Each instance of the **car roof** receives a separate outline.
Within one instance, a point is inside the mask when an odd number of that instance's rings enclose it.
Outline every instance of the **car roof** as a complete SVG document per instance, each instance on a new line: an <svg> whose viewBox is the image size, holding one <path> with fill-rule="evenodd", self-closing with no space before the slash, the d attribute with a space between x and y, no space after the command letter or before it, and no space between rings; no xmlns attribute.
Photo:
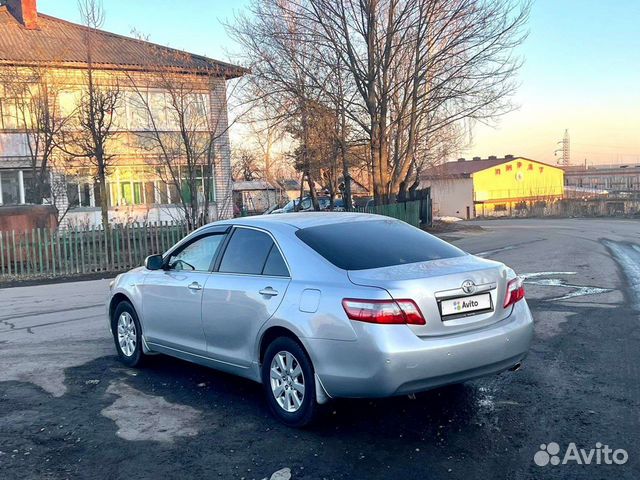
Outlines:
<svg viewBox="0 0 640 480"><path fill-rule="evenodd" d="M269 226L281 225L285 224L298 229L307 228L316 226L359 221L364 221L379 220L388 217L383 217L379 215L349 212L299 212L295 213L272 214L247 217L242 217L216 222L209 225L221 225L228 224L250 226L269 228Z"/></svg>

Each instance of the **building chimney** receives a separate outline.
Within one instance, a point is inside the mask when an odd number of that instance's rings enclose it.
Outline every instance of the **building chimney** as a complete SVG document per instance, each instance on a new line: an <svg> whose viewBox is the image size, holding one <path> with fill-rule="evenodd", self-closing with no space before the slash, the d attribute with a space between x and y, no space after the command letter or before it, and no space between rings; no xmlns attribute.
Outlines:
<svg viewBox="0 0 640 480"><path fill-rule="evenodd" d="M488 157L489 160L493 160L493 161L497 160L497 156L496 155L492 155Z"/></svg>
<svg viewBox="0 0 640 480"><path fill-rule="evenodd" d="M25 28L30 30L37 29L37 0L6 0L6 4L9 10L12 14Z"/></svg>
<svg viewBox="0 0 640 480"><path fill-rule="evenodd" d="M458 158L457 161L460 162L464 162L467 160L464 158Z"/></svg>
<svg viewBox="0 0 640 480"><path fill-rule="evenodd" d="M473 157L473 161L480 161L481 159L482 158L478 156L474 156L476 157Z"/></svg>
<svg viewBox="0 0 640 480"><path fill-rule="evenodd" d="M512 160L514 159L514 155L510 154L506 154L508 155L505 155L505 160Z"/></svg>

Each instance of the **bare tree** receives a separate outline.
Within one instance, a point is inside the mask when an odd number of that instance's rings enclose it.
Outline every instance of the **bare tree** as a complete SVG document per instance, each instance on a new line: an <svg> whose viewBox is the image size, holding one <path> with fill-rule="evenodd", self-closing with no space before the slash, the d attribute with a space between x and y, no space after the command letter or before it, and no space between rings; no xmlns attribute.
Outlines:
<svg viewBox="0 0 640 480"><path fill-rule="evenodd" d="M251 181L266 178L265 168L261 165L255 152L247 148L239 148L234 151L232 157L232 174L235 181Z"/></svg>
<svg viewBox="0 0 640 480"><path fill-rule="evenodd" d="M29 186L27 202L39 204L50 200L54 206L59 207L52 192L52 187L50 179L50 170L54 162L57 142L67 120L60 112L59 96L60 88L46 67L34 67L14 68L4 67L0 73L0 82L4 89L4 96L13 100L13 113L15 126L24 134L27 155L32 182Z"/></svg>
<svg viewBox="0 0 640 480"><path fill-rule="evenodd" d="M273 124L281 124L283 129L296 140L297 144L292 155L297 169L302 172L303 184L306 180L314 208L319 208L315 190L315 182L309 153L310 131L311 125L314 121L312 110L319 100L319 96L322 92L316 86L320 78L329 81L329 70L315 70L320 65L309 56L307 51L312 37L309 26L299 24L304 18L298 9L303 7L292 0L259 0L252 4L250 15L238 15L234 24L227 26L230 33L243 47L246 62L250 65L253 74L249 79L249 96L251 105L269 105L264 110L269 113L268 121ZM304 189L301 185L301 195Z"/></svg>
<svg viewBox="0 0 640 480"><path fill-rule="evenodd" d="M517 85L514 79L521 62L512 52L525 38L524 30L530 9L529 0L254 0L251 9L252 17L239 17L230 30L243 46L255 75L263 85L262 89L276 105L297 105L291 99L304 98L323 103L340 114L336 117L344 132L358 130L367 141L374 194L378 203L386 203L405 189L422 160L417 157L419 146L436 145L447 136L438 134L461 122L491 122L514 107L509 100Z"/></svg>
<svg viewBox="0 0 640 480"><path fill-rule="evenodd" d="M167 64L184 64L184 71L177 73L171 69L159 69L153 76L142 78L128 73L128 83L134 95L126 100L138 111L140 126L134 134L139 138L141 147L147 151L153 164L164 167L158 170L162 181L172 186L172 192L179 198L171 199L177 201L188 227L192 229L219 218L231 205L231 177L230 172L223 187L228 193L224 198L216 198L217 218L211 219L210 209L216 189L216 171L223 175L222 158L229 127L227 116L227 94L225 77L217 66L197 64L189 54L148 45L149 54L165 59Z"/></svg>
<svg viewBox="0 0 640 480"><path fill-rule="evenodd" d="M68 127L63 130L63 136L59 146L70 158L89 166L93 172L99 193L98 200L101 210L101 218L107 241L107 247L111 244L111 234L109 220L109 193L107 187L107 181L115 156L110 150L110 143L117 134L116 121L117 112L121 106L121 90L117 77L99 72L94 65L94 55L96 31L103 25L105 16L100 0L78 0L78 6L85 26L86 68L82 73L83 77L76 108Z"/></svg>

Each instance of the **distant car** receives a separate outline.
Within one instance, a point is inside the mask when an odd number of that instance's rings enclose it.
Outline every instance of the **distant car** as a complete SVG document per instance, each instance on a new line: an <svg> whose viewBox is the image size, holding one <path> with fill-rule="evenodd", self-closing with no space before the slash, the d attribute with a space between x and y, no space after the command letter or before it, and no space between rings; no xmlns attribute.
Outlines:
<svg viewBox="0 0 640 480"><path fill-rule="evenodd" d="M296 207L299 203L299 199L290 200L283 208L273 210L268 213L272 214L291 213L296 211ZM313 211L313 205L311 197L304 197L300 207L297 211L302 212L309 211ZM320 196L317 199L319 208L321 211L328 210L330 205L330 197ZM334 206L337 207L338 203L343 201L335 199ZM334 208L335 211L340 211L339 208ZM344 203L342 203L342 210L344 210Z"/></svg>
<svg viewBox="0 0 640 480"><path fill-rule="evenodd" d="M270 207L265 211L264 210L263 214L270 214L274 212L275 210L279 209L278 205L277 204Z"/></svg>
<svg viewBox="0 0 640 480"><path fill-rule="evenodd" d="M311 422L320 404L339 397L383 397L408 394L517 368L526 356L533 334L532 318L524 296L523 280L502 263L478 258L401 221L366 213L310 213L246 217L212 223L188 235L163 255L148 256L144 266L118 276L111 285L107 304L109 323L119 357L127 366L138 366L149 354L162 353L235 374L262 383L271 411L286 425L301 426Z"/></svg>
<svg viewBox="0 0 640 480"><path fill-rule="evenodd" d="M299 200L295 199L290 201L283 207L278 209L276 209L271 211L270 214L276 214L289 213L294 212L299 202ZM303 199L303 203L304 201L306 199Z"/></svg>

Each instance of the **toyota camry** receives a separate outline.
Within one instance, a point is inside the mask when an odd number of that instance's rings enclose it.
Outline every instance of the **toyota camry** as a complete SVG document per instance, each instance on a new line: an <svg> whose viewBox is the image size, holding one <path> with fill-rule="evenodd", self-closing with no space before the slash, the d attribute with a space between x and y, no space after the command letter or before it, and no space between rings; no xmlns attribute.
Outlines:
<svg viewBox="0 0 640 480"><path fill-rule="evenodd" d="M522 278L504 264L471 255L419 229L397 220L370 214L324 212L258 216L215 222L192 232L165 253L148 257L144 266L118 276L112 284L108 304L109 324L120 360L129 366L137 366L154 354L166 354L261 382L270 408L276 417L290 426L308 425L322 404L339 397L369 398L409 394L518 368L527 353L533 333L533 321L526 302Z"/></svg>

